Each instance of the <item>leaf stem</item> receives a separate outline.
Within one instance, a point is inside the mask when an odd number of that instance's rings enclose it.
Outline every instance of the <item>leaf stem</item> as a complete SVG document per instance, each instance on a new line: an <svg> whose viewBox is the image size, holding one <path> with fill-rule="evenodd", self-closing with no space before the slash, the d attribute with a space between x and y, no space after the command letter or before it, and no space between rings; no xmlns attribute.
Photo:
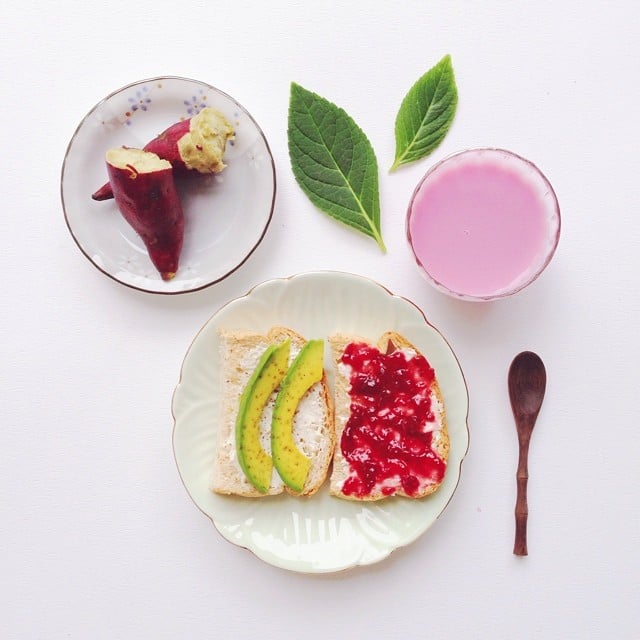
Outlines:
<svg viewBox="0 0 640 640"><path fill-rule="evenodd" d="M373 237L381 250L384 254L387 251L381 235L374 227L372 230L373 233Z"/></svg>

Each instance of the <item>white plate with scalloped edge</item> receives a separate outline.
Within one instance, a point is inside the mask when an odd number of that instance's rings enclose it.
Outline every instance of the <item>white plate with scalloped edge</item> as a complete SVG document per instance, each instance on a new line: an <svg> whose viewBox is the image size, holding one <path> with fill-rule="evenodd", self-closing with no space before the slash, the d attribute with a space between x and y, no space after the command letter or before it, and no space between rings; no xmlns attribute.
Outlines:
<svg viewBox="0 0 640 640"><path fill-rule="evenodd" d="M356 275L329 271L304 273L289 278L267 281L220 309L197 334L185 357L172 405L174 420L173 443L175 458L181 479L194 502L212 521L218 531L230 542L248 549L267 563L289 570L313 573L331 572L381 561L397 548L410 544L432 525L452 498L459 481L462 463L468 448L468 392L461 368L451 348L441 333L427 321L421 310L408 300L393 294L375 282ZM306 499L285 495L255 499L215 495L207 488L214 452L221 386L217 332L219 328L252 330L263 332L276 325L288 326L307 338L324 338L336 330L375 340L385 331L394 330L404 335L421 350L435 369L443 395L450 438L450 455L444 481L437 492L421 500L391 498L371 504L342 500L329 495L327 484L316 494ZM328 382L332 384L331 370L328 366Z"/></svg>
<svg viewBox="0 0 640 640"><path fill-rule="evenodd" d="M177 294L198 290L220 281L232 273L246 261L264 237L273 213L276 189L275 165L265 136L249 112L229 95L204 82L178 77L158 77L132 83L112 93L97 104L80 123L68 146L62 169L61 196L67 226L80 250L102 273L127 286L156 294ZM223 113L236 129L235 140L228 143L224 158L227 168L214 176L202 176L179 187L185 218L185 237L178 272L172 280L164 282L153 266L142 241L120 214L114 200L95 202L90 195L107 180L105 154L109 148L124 146L141 148L158 134L176 122L193 116L206 106L214 107Z"/></svg>

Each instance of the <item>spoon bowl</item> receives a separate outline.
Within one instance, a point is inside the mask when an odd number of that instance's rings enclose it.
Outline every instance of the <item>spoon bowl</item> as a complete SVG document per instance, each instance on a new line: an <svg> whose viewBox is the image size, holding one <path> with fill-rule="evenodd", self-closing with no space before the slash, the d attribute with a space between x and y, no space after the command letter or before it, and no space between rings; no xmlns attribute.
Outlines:
<svg viewBox="0 0 640 640"><path fill-rule="evenodd" d="M520 556L528 556L527 541L527 527L528 511L527 496L528 472L528 454L530 439L544 398L546 386L546 370L544 364L538 355L530 351L525 351L518 354L511 363L508 375L508 390L518 436L519 450L517 473L517 495L515 511L516 526L514 547L513 554Z"/></svg>

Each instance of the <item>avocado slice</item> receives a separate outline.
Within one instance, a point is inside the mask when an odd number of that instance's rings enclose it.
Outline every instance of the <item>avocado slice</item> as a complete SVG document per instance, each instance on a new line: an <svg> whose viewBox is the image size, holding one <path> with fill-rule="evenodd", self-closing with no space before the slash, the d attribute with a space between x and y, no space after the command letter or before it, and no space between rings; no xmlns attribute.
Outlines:
<svg viewBox="0 0 640 640"><path fill-rule="evenodd" d="M289 369L283 381L274 406L271 430L271 445L273 462L284 483L296 492L301 494L311 466L311 461L297 448L293 436L293 421L295 413L301 400L310 387L321 380L323 375L324 347L324 340L310 340L303 347Z"/></svg>
<svg viewBox="0 0 640 640"><path fill-rule="evenodd" d="M270 397L287 373L290 349L290 339L278 345L270 345L264 352L246 386L241 397L235 426L237 454L239 463L247 478L256 489L262 493L267 493L271 484L273 464L272 458L260 445L260 417Z"/></svg>

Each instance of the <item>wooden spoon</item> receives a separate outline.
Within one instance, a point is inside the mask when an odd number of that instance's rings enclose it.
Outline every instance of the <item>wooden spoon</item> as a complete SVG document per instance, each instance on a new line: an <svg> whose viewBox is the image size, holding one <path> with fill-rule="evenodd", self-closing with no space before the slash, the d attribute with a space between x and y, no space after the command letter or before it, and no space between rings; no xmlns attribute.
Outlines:
<svg viewBox="0 0 640 640"><path fill-rule="evenodd" d="M508 387L510 400L517 430L519 445L519 455L517 471L517 497L515 511L515 538L513 554L520 556L528 556L527 545L527 519L528 515L527 494L528 470L528 452L531 435L544 397L546 385L546 372L543 362L537 354L529 351L525 351L517 355L512 362L508 374Z"/></svg>

